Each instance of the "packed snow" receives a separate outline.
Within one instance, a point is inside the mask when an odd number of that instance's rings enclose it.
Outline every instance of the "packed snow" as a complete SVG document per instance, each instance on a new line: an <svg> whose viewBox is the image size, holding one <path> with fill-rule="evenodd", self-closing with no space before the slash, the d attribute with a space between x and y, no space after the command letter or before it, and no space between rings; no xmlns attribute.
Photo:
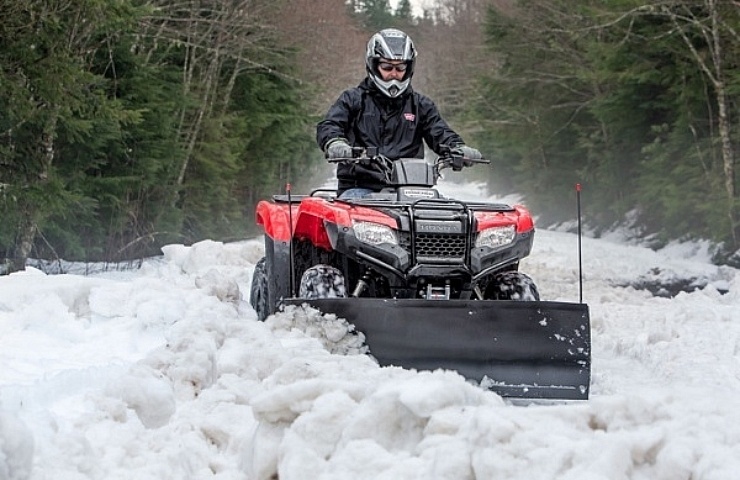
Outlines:
<svg viewBox="0 0 740 480"><path fill-rule="evenodd" d="M583 298L590 305L593 355L591 397L588 401L521 402L505 399L449 371L419 372L377 365L344 321L306 308L292 308L259 323L248 301L252 270L264 251L261 237L237 243L201 242L190 246L170 245L135 271L50 275L33 268L0 279L0 480L155 479L325 480L398 479L555 479L736 480L740 474L740 286L737 269L711 265L705 245L679 243L657 252L610 238L583 238ZM563 231L539 229L532 254L520 267L537 281L543 299L574 302L579 298L577 236ZM668 297L632 287L646 278L656 283L687 279L701 289ZM487 196L482 187L447 185L448 195Z"/></svg>

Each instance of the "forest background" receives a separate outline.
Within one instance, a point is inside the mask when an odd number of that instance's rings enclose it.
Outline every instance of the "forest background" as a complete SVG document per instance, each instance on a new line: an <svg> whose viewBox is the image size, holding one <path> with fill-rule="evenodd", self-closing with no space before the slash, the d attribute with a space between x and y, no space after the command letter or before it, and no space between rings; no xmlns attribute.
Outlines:
<svg viewBox="0 0 740 480"><path fill-rule="evenodd" d="M315 125L343 89L354 86L364 77L364 47L372 32L391 26L407 30L420 50L413 87L431 97L452 126L493 161L489 169L477 168L494 192L522 194L542 226L574 219L574 184L583 184L585 223L595 236L619 224L657 247L675 239L704 239L713 242L716 262L740 265L740 232L736 153L740 140L740 1L729 0L425 0L422 11L401 0L249 0L0 0L0 259L0 274L24 268L27 258L117 262L157 254L163 244L237 240L256 233L253 211L257 202L293 184L294 192L306 191L327 166L315 142Z"/></svg>

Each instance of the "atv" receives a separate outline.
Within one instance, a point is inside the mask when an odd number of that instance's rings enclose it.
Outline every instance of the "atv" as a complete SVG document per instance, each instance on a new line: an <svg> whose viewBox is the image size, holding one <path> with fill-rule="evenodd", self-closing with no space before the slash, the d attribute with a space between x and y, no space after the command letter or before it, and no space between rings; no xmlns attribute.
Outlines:
<svg viewBox="0 0 740 480"><path fill-rule="evenodd" d="M532 278L519 271L520 262L532 251L535 221L523 205L461 201L443 196L435 187L443 169L457 170L488 161L465 159L448 149L432 164L423 159L400 159L391 161L369 149L357 149L354 157L333 161L354 163L382 175L386 187L365 197L342 200L334 190L316 190L307 195L275 195L271 201L261 201L256 208L256 221L265 231L265 256L255 265L250 301L261 321L284 306L308 304L324 313L333 313L353 324L364 335L371 354L381 364L421 370L450 369L506 397L557 399L588 399L590 379L590 315L586 304L543 301Z"/></svg>

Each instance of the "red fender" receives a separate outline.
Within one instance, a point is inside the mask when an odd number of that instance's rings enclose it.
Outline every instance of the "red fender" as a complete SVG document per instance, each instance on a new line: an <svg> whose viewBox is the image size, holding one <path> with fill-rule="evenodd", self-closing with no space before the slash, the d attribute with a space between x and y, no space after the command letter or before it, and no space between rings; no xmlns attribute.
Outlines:
<svg viewBox="0 0 740 480"><path fill-rule="evenodd" d="M376 210L352 205L342 202L332 202L319 197L308 197L292 204L293 235L297 238L310 240L317 247L329 250L332 248L325 228L325 222L334 223L340 228L345 227L351 227L353 220L374 222L394 228L398 228L396 220ZM290 219L288 203L274 203L261 200L256 207L256 222L264 228L265 234L278 241L287 241L291 238Z"/></svg>
<svg viewBox="0 0 740 480"><path fill-rule="evenodd" d="M494 212L482 211L476 211L474 214L478 224L477 229L479 232L486 229L499 226L516 225L516 232L519 234L528 232L534 230L534 222L530 213L523 205L514 205L515 211Z"/></svg>

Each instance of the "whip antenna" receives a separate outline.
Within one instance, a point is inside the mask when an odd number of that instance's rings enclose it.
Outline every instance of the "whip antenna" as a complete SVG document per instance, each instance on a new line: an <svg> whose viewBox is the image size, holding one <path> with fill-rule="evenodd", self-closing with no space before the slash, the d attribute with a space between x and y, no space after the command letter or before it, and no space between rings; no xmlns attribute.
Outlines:
<svg viewBox="0 0 740 480"><path fill-rule="evenodd" d="M583 281L582 258L582 227L581 204L581 183L576 184L577 208L577 226L578 231L577 235L578 239L578 259L579 281L579 303L583 303Z"/></svg>
<svg viewBox="0 0 740 480"><path fill-rule="evenodd" d="M288 201L289 230L289 257L290 261L289 270L290 292L290 297L295 297L295 268L294 263L293 240L293 229L294 229L292 217L292 208L291 185L290 183L286 183L286 190Z"/></svg>

